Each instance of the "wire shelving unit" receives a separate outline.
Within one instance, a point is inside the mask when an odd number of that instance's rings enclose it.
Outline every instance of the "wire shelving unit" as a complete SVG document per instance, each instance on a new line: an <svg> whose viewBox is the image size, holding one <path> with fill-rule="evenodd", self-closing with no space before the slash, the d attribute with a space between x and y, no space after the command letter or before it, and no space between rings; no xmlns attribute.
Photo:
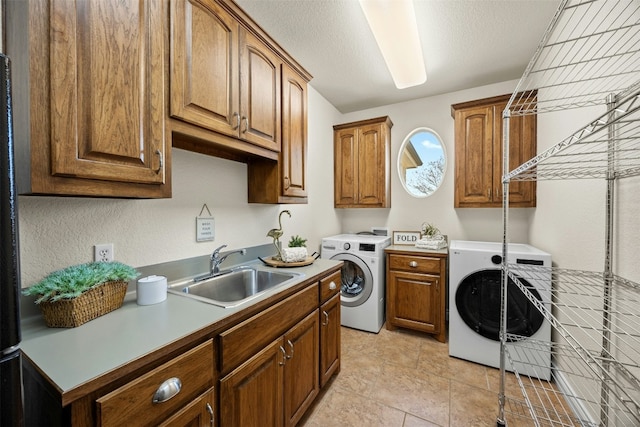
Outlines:
<svg viewBox="0 0 640 427"><path fill-rule="evenodd" d="M507 260L510 182L532 180L606 179L606 203L603 271L582 271L503 263L501 350L501 380L497 425L638 427L640 420L640 285L613 272L615 182L620 179L640 176L640 0L562 0L503 114L505 126L503 145L503 260ZM550 148L513 170L509 170L509 117L549 113L599 105L603 113ZM554 334L553 342L542 342L506 333L506 287L509 277L551 324ZM546 381L516 371L512 378L505 373L505 365L527 364L535 372L536 364L527 348L551 353L553 362L551 381ZM541 301L529 291L525 281L543 280L551 276L551 301Z"/></svg>

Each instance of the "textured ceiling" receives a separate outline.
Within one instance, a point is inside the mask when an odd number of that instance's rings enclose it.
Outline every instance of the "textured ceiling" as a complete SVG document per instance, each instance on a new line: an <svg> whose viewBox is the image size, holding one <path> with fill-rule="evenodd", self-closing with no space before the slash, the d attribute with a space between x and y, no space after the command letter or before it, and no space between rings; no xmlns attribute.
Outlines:
<svg viewBox="0 0 640 427"><path fill-rule="evenodd" d="M419 86L400 90L396 89L364 17L357 0L234 0L243 9L309 72L313 75L312 86L341 112L345 113L520 78L559 3L559 0L414 0L427 72L427 82Z"/></svg>

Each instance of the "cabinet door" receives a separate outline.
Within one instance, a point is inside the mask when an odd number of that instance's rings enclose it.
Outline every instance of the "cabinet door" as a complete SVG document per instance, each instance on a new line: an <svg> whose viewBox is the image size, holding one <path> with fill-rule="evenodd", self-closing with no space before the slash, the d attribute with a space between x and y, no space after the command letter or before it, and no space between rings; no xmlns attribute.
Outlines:
<svg viewBox="0 0 640 427"><path fill-rule="evenodd" d="M240 122L239 107L239 78L238 23L213 0L178 0L172 2L171 15L171 93L170 111L172 116L205 128L232 136L238 136Z"/></svg>
<svg viewBox="0 0 640 427"><path fill-rule="evenodd" d="M385 132L382 124L373 124L361 127L358 133L357 150L358 150L357 189L357 203L361 205L377 206L384 207L385 203L386 185L385 177L388 176L387 165L387 144Z"/></svg>
<svg viewBox="0 0 640 427"><path fill-rule="evenodd" d="M440 332L442 326L440 322L442 308L440 302L440 277L436 275L420 274L397 271L390 271L387 285L389 290L389 320L396 326L406 327L435 334Z"/></svg>
<svg viewBox="0 0 640 427"><path fill-rule="evenodd" d="M321 306L320 313L320 382L320 386L323 387L334 373L338 372L340 368L341 342L340 294L337 294Z"/></svg>
<svg viewBox="0 0 640 427"><path fill-rule="evenodd" d="M212 388L168 419L159 425L159 427L190 427L215 426L215 415L214 408L215 396L214 389Z"/></svg>
<svg viewBox="0 0 640 427"><path fill-rule="evenodd" d="M536 156L537 126L537 115L532 115L511 117L509 121L509 170L512 170ZM498 206L502 206L502 196L503 144L503 127L502 112L506 106L506 103L496 105L494 112L495 117L500 117L500 120L495 120L494 133L494 175L494 201ZM512 181L509 186L509 198L510 206L517 207L536 207L536 181Z"/></svg>
<svg viewBox="0 0 640 427"><path fill-rule="evenodd" d="M307 142L307 86L304 80L288 66L283 65L282 70L282 140L281 157L282 179L282 192L283 196L302 197L307 197L306 174Z"/></svg>
<svg viewBox="0 0 640 427"><path fill-rule="evenodd" d="M284 368L284 410L286 426L295 426L313 402L319 391L319 330L318 325L319 313L317 309L285 334L284 339L287 355L287 359Z"/></svg>
<svg viewBox="0 0 640 427"><path fill-rule="evenodd" d="M50 67L51 125L51 175L65 176L112 181L162 184L165 179L163 160L165 154L164 97L164 51L165 3L152 0L132 0L116 2L77 2L57 1L51 2L51 24L50 35L51 58L55 65Z"/></svg>
<svg viewBox="0 0 640 427"><path fill-rule="evenodd" d="M349 128L340 130L335 133L334 149L335 187L334 201L336 207L343 205L353 205L357 203L357 183L355 174L357 170L358 161L357 150L357 128Z"/></svg>
<svg viewBox="0 0 640 427"><path fill-rule="evenodd" d="M284 353L281 349L283 344L282 339L277 339L220 381L220 424L224 426L237 426L274 427L282 425L283 415L282 409Z"/></svg>
<svg viewBox="0 0 640 427"><path fill-rule="evenodd" d="M494 122L492 106L480 106L455 112L455 184L454 207L472 207L485 206L492 202L493 182L494 177L493 166L494 159L493 152L493 140Z"/></svg>
<svg viewBox="0 0 640 427"><path fill-rule="evenodd" d="M241 55L240 59L241 65L240 97L241 111L240 138L257 145L279 152L281 147L281 62L277 55L255 36L244 29L241 33Z"/></svg>

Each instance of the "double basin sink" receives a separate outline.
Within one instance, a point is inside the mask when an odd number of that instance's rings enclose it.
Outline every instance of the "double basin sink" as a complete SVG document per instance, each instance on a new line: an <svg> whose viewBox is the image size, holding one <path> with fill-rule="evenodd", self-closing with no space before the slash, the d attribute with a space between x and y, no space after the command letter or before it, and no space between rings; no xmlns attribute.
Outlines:
<svg viewBox="0 0 640 427"><path fill-rule="evenodd" d="M276 271L264 269L255 266L241 266L218 273L210 277L201 280L195 279L169 284L168 292L226 308L236 307L270 291L274 291L303 277L303 273Z"/></svg>

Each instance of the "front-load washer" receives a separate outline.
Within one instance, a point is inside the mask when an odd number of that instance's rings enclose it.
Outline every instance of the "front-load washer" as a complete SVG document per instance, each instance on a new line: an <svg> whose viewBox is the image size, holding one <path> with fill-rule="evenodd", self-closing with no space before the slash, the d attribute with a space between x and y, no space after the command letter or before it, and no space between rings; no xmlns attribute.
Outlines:
<svg viewBox="0 0 640 427"><path fill-rule="evenodd" d="M385 258L384 249L390 245L391 238L387 236L348 234L342 234L322 239L321 258L344 261L341 273L341 325L378 334L385 320Z"/></svg>
<svg viewBox="0 0 640 427"><path fill-rule="evenodd" d="M502 243L494 242L482 242L453 240L450 244L450 263L449 268L450 292L449 355L498 368L500 364L501 283ZM521 346L518 350L519 355L524 354L524 360L536 362L523 364L515 361L515 369L520 373L548 380L551 374L551 354L547 347L542 351L539 346L531 346L526 340L534 340L549 343L551 339L551 326L537 308L527 298L511 279L508 286L507 323L507 332L528 338L520 342L508 344ZM521 244L508 244L507 263L534 265L550 268L535 279L519 279L549 310L551 299L551 255L529 245ZM514 371L507 359L505 369Z"/></svg>

